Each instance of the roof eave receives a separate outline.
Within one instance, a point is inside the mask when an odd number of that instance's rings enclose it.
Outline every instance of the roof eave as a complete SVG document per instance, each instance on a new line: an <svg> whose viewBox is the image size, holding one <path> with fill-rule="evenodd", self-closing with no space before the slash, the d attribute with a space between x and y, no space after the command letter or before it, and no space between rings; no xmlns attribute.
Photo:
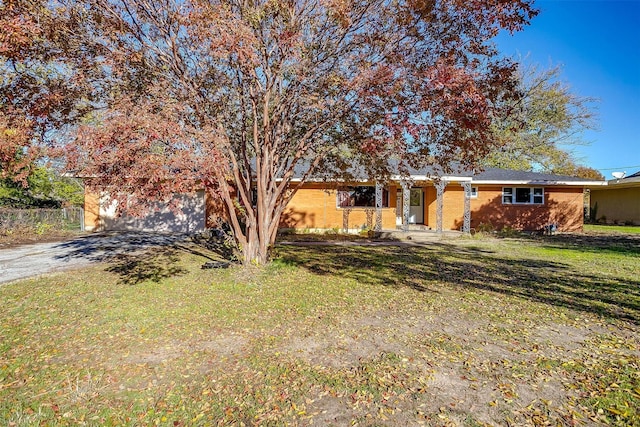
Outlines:
<svg viewBox="0 0 640 427"><path fill-rule="evenodd" d="M487 185L531 185L554 186L576 186L580 187L597 186L604 186L608 184L604 181L569 181L553 180L555 181L547 180L472 180L472 184Z"/></svg>
<svg viewBox="0 0 640 427"><path fill-rule="evenodd" d="M396 181L404 181L408 180L415 181L434 181L438 180L452 182L468 182L472 181L472 177L466 176L462 176L446 175L442 176L424 175L411 175L407 177L400 175L392 175L389 180Z"/></svg>

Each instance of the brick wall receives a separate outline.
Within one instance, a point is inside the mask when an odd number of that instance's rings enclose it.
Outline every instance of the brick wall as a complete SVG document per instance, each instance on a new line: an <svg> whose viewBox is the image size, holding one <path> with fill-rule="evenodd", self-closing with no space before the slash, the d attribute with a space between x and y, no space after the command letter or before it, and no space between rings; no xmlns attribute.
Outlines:
<svg viewBox="0 0 640 427"><path fill-rule="evenodd" d="M337 207L337 191L333 189L325 189L323 184L312 183L306 185L296 193L286 209L281 219L281 227L286 228L305 229L330 229L334 228L343 229L346 222L349 229L356 229L365 226L373 228L375 224L375 208L352 208L348 210ZM396 189L392 187L389 192L389 208L382 208L382 225L383 229L395 228L395 217Z"/></svg>
<svg viewBox="0 0 640 427"><path fill-rule="evenodd" d="M478 197L471 200L471 226L476 229L482 224L490 224L498 230L506 226L521 230L533 231L542 229L546 225L553 223L557 224L560 231L582 231L583 225L583 187L544 187L544 205L514 204L502 204L502 186L483 186L478 186ZM456 222L462 225L462 216Z"/></svg>
<svg viewBox="0 0 640 427"><path fill-rule="evenodd" d="M210 195L208 191L205 191L205 222L207 228L214 228L218 226L218 219L224 222L228 222L228 216L224 207L224 203L222 199L218 197L214 197Z"/></svg>
<svg viewBox="0 0 640 427"><path fill-rule="evenodd" d="M471 226L476 229L482 224L490 224L497 229L507 226L523 230L538 230L550 223L557 223L560 231L581 231L583 226L583 189L579 187L545 187L545 199L543 205L502 205L502 186L480 185L478 189L478 197L471 200L472 219ZM343 229L346 221L349 229L357 229L365 225L372 229L375 224L375 208L352 208L346 215L344 209L338 208L336 203L337 193L335 189L325 189L325 183L309 183L297 192L283 214L280 226L285 228L306 229ZM464 189L459 183L450 183L445 187L443 213L443 230L460 230L463 222L464 204ZM98 195L87 190L85 194L85 226L87 230L98 229L100 225ZM426 182L424 188L424 223L432 229L436 229L436 188ZM396 229L396 196L399 185L388 186L389 194L389 207L382 209L382 229ZM219 199L207 196L205 196L207 227L215 226L213 220L216 215L224 214L223 204Z"/></svg>
<svg viewBox="0 0 640 427"><path fill-rule="evenodd" d="M296 193L282 215L280 223L280 228L305 229L330 229L337 228L342 230L345 222L345 210L337 207L337 191L333 189L327 189L325 184L309 183ZM375 224L375 208L352 208L346 216L347 228L358 229L364 225L373 228ZM206 195L206 209L207 227L214 227L216 217L225 217L223 202L219 199ZM389 208L382 208L383 218L382 227L386 229L395 228L396 187L389 187Z"/></svg>
<svg viewBox="0 0 640 427"><path fill-rule="evenodd" d="M464 211L464 194L463 187L458 183L450 183L444 188L443 199L443 213L442 224L443 230L455 230L460 229ZM425 224L434 230L437 228L437 192L434 186L431 185L424 188L425 194L425 209L428 213L425 217Z"/></svg>
<svg viewBox="0 0 640 427"><path fill-rule="evenodd" d="M541 229L546 225L553 223L557 224L560 231L581 231L583 226L583 189L579 187L545 187L544 205L514 205L502 204L502 186L490 186L484 185L478 187L478 197L471 200L472 221L471 226L476 229L480 224L490 224L498 230L506 226L521 230L532 231ZM287 209L280 226L290 228L343 228L344 210L336 207L336 190L324 190L322 184L310 184L298 192ZM448 183L443 194L443 230L460 230L463 224L464 206L464 188L458 183ZM435 187L427 184L423 187L424 197L424 224L432 229L436 229L436 214L437 208ZM398 186L389 186L389 208L383 208L383 229L396 229L396 197ZM364 224L372 225L371 208L367 218L367 210L363 208L355 208L348 214L348 228L359 228Z"/></svg>

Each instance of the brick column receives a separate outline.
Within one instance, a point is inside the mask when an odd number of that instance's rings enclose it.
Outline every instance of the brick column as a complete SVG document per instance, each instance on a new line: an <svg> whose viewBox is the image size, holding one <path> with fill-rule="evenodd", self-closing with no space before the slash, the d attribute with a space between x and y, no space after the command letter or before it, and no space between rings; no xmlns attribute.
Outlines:
<svg viewBox="0 0 640 427"><path fill-rule="evenodd" d="M436 201L436 229L437 233L443 233L443 198L444 190L447 184L445 181L437 180L434 185L436 189L437 198Z"/></svg>
<svg viewBox="0 0 640 427"><path fill-rule="evenodd" d="M402 181L401 186L402 184L403 212L403 221L402 228L404 232L407 232L409 228L410 202L410 191L411 183L408 181Z"/></svg>
<svg viewBox="0 0 640 427"><path fill-rule="evenodd" d="M376 181L375 196L375 204L376 208L375 213L375 224L374 229L377 233L382 230L382 221L383 189L382 184Z"/></svg>
<svg viewBox="0 0 640 427"><path fill-rule="evenodd" d="M471 215L470 205L471 193L471 182L465 182L461 184L464 189L464 202L463 225L463 233L470 233Z"/></svg>

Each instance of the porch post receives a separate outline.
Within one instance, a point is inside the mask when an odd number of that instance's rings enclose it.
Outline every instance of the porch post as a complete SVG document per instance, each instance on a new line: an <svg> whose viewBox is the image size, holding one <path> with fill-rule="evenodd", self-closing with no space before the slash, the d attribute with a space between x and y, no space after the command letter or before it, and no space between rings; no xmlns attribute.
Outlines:
<svg viewBox="0 0 640 427"><path fill-rule="evenodd" d="M403 212L403 221L402 228L404 232L407 232L409 228L410 204L410 185L411 185L409 181L402 181L401 186L402 184Z"/></svg>
<svg viewBox="0 0 640 427"><path fill-rule="evenodd" d="M470 233L471 217L470 203L471 195L471 182L465 182L461 184L464 189L464 203L463 226L463 233Z"/></svg>
<svg viewBox="0 0 640 427"><path fill-rule="evenodd" d="M349 231L349 215L351 211L351 208L344 208L342 212L343 214L343 229L344 233L348 233Z"/></svg>
<svg viewBox="0 0 640 427"><path fill-rule="evenodd" d="M437 197L436 202L437 202L436 207L437 207L436 212L436 233L442 233L443 229L443 196L444 190L447 184L445 181L439 180L434 183L436 189L436 193Z"/></svg>
<svg viewBox="0 0 640 427"><path fill-rule="evenodd" d="M376 213L374 231L378 232L382 230L382 218L383 196L383 189L382 184L376 181L375 192L375 206L376 208L375 215Z"/></svg>

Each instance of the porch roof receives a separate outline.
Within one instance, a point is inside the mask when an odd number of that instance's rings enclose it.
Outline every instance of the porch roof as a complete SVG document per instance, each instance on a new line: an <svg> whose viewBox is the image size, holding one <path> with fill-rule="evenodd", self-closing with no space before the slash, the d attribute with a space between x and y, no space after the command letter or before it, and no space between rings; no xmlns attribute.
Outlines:
<svg viewBox="0 0 640 427"><path fill-rule="evenodd" d="M528 171L523 171L494 168L487 168L480 172L475 172L462 170L452 173L445 173L439 166L427 166L419 169L408 167L406 171L408 175L400 173L397 164L392 164L389 179L393 181L411 180L416 181L424 181L469 182L476 184L512 185L564 185L594 187L607 185L607 181L601 181L577 177ZM352 178L347 181L358 182L371 182L375 180L368 176L363 167L353 167L346 172ZM306 165L300 165L296 168L293 181L299 181L307 170ZM319 174L312 181L335 181Z"/></svg>

